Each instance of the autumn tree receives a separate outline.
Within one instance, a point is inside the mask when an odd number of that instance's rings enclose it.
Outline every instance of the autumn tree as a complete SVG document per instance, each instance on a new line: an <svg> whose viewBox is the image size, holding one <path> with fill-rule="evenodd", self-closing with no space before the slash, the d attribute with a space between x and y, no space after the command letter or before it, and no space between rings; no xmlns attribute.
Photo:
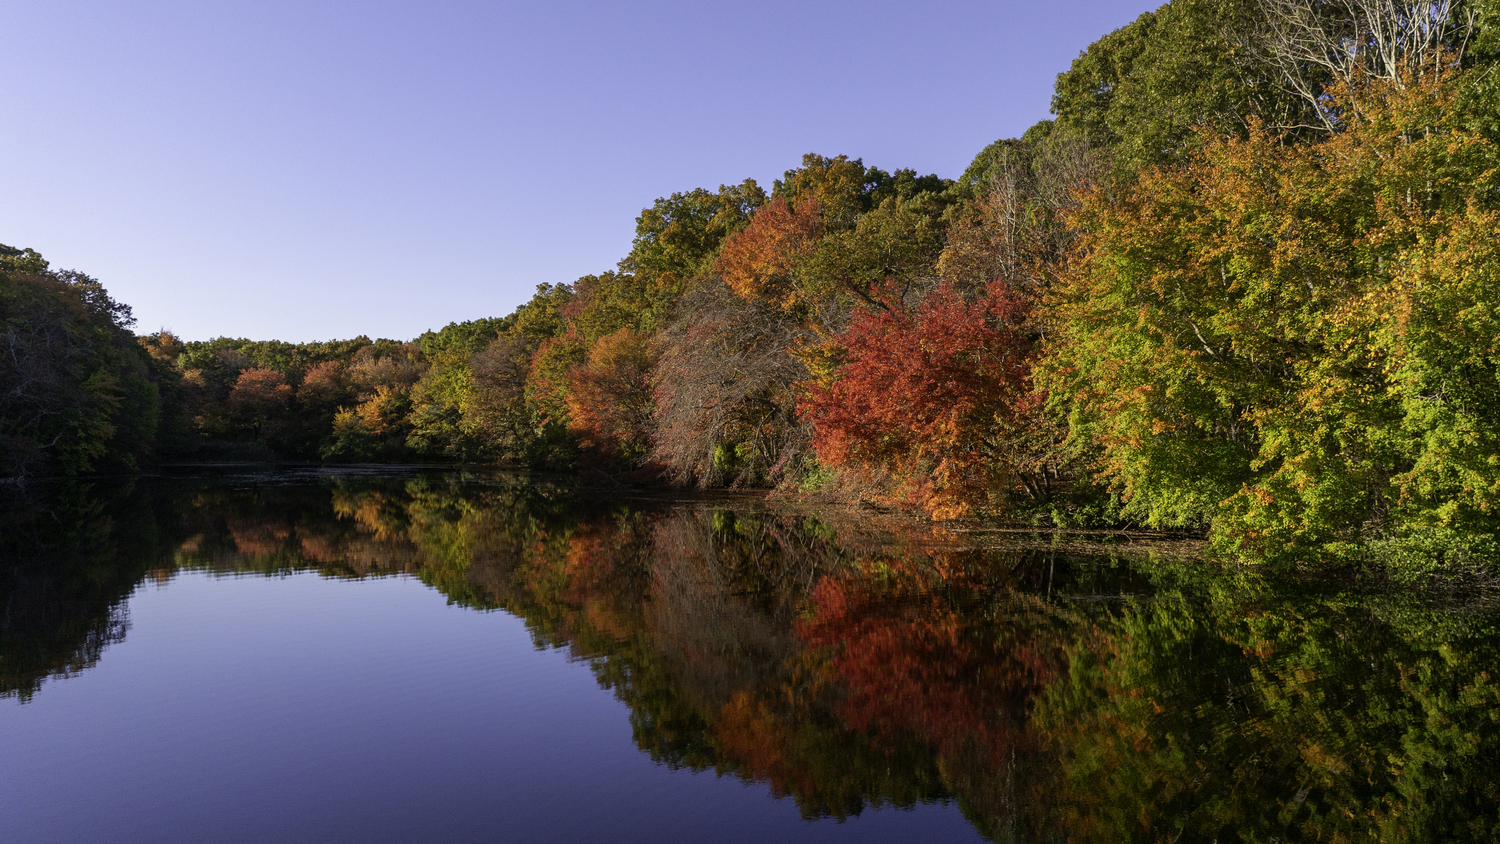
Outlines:
<svg viewBox="0 0 1500 844"><path fill-rule="evenodd" d="M571 465L575 459L577 443L572 434L568 403L569 373L587 361L587 350L582 340L573 333L544 340L532 355L525 393L528 406L531 410L534 427L540 439L538 457L543 464L558 467Z"/></svg>
<svg viewBox="0 0 1500 844"><path fill-rule="evenodd" d="M137 338L138 343L154 358L165 363L174 364L185 349L185 344L168 329L162 329L155 334L142 336Z"/></svg>
<svg viewBox="0 0 1500 844"><path fill-rule="evenodd" d="M526 450L531 459L552 465L567 465L580 445L595 458L633 462L643 457L649 442L652 393L645 385L654 360L646 340L672 319L679 298L709 273L722 242L745 226L752 214L766 202L765 192L751 179L737 186L720 186L717 192L700 189L660 198L637 218L635 243L616 270L584 276L567 285L542 285L535 297L510 317L518 341L496 348L495 371L509 371L518 342L532 350L524 400L534 436ZM509 388L500 388L482 413L492 420L515 419L519 406L506 397Z"/></svg>
<svg viewBox="0 0 1500 844"><path fill-rule="evenodd" d="M1454 106L1457 84L1442 70L1393 85L1377 82L1338 95L1360 99L1343 130L1321 143L1288 146L1280 134L1258 125L1246 138L1209 139L1185 167L1146 170L1136 186L1118 195L1092 192L1072 220L1083 233L1076 256L1050 299L1056 343L1042 370L1055 401L1067 401L1074 436L1102 446L1098 468L1127 501L1127 512L1153 525L1206 525L1220 546L1262 556L1353 554L1368 540L1426 530L1450 531L1454 549L1494 530L1497 445L1492 439L1494 403L1491 318L1496 259L1487 245L1497 210L1491 183L1500 159L1496 143L1467 129Z"/></svg>
<svg viewBox="0 0 1500 844"><path fill-rule="evenodd" d="M716 272L737 295L762 301L788 311L803 301L806 294L802 287L802 271L815 250L822 233L821 206L815 197L804 199L795 207L785 199L778 197L756 212L746 227L727 239L715 265Z"/></svg>
<svg viewBox="0 0 1500 844"><path fill-rule="evenodd" d="M738 295L757 298L827 326L841 325L855 301L879 306L871 292L874 286L892 278L907 283L930 276L943 244L945 210L953 203L952 183L934 176L917 176L914 170L899 170L893 175L840 155L833 159L809 153L800 168L788 171L776 185L771 202L754 214L745 228L726 241L714 268Z"/></svg>
<svg viewBox="0 0 1500 844"><path fill-rule="evenodd" d="M410 453L407 441L411 431L412 389L421 379L426 367L417 345L383 340L360 349L344 368L344 378L358 403L354 406L341 408L335 416L331 438L321 452L325 459L345 461L401 459Z"/></svg>
<svg viewBox="0 0 1500 844"><path fill-rule="evenodd" d="M650 380L654 362L647 338L628 327L624 327L598 340L588 351L587 360L568 372L568 407L572 429L585 451L604 461L630 464L645 456L651 443L653 402Z"/></svg>
<svg viewBox="0 0 1500 844"><path fill-rule="evenodd" d="M950 183L934 175L920 176L913 170L898 170L891 174L876 167L866 167L861 159L850 159L845 155L830 157L810 153L803 156L801 166L785 172L783 178L773 182L772 198L784 198L793 205L813 198L819 203L825 224L834 229L852 228L861 216L890 198L905 198L924 193L938 193L948 188Z"/></svg>
<svg viewBox="0 0 1500 844"><path fill-rule="evenodd" d="M752 178L737 186L720 186L716 193L701 188L659 199L637 218L636 234L630 254L621 261L620 271L648 279L654 287L681 294L684 284L708 274L712 260L724 238L744 227L754 212L766 203L767 195Z"/></svg>
<svg viewBox="0 0 1500 844"><path fill-rule="evenodd" d="M844 359L826 382L812 384L799 407L815 428L813 447L823 465L874 474L900 500L942 518L965 514L976 504L1003 499L1020 484L1028 462L1015 446L1039 400L1030 389L1030 368L1035 346L1028 322L1031 304L1002 280L988 284L984 297L967 302L946 282L911 309L897 298L894 286L885 289L885 308L859 311L836 339Z"/></svg>
<svg viewBox="0 0 1500 844"><path fill-rule="evenodd" d="M274 370L258 368L251 368L241 372L228 398L228 405L232 413L244 424L253 429L258 438L264 434L267 420L288 406L295 392L282 374Z"/></svg>
<svg viewBox="0 0 1500 844"><path fill-rule="evenodd" d="M311 408L335 408L351 401L355 397L345 377L343 364L337 361L328 361L313 365L307 370L297 391L297 399L305 406Z"/></svg>

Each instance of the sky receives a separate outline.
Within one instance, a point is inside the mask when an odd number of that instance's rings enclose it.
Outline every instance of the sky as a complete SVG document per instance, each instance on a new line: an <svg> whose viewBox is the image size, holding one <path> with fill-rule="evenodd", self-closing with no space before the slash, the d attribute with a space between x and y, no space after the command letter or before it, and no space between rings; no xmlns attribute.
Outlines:
<svg viewBox="0 0 1500 844"><path fill-rule="evenodd" d="M1160 4L1149 0L927 0L923 2L642 2L383 2L288 2L0 0L8 37L0 53L0 167L0 244L37 249L58 269L78 269L103 281L113 297L132 306L142 333L165 328L190 341L223 336L303 342L365 335L407 340L449 322L509 314L542 283L563 283L612 268L630 249L637 214L660 196L754 178L765 188L809 152L861 158L867 165L957 177L984 146L1047 118L1053 81L1089 43Z"/></svg>

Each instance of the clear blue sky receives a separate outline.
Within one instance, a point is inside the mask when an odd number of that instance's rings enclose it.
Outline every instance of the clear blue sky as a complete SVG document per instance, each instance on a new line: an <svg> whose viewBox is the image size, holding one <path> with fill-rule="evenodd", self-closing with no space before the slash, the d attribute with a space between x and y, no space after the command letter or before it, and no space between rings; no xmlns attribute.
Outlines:
<svg viewBox="0 0 1500 844"><path fill-rule="evenodd" d="M636 214L660 195L754 178L766 186L808 152L861 158L869 165L956 177L981 148L1047 117L1052 81L1087 44L1159 3L1142 0L929 0L925 2L414 2L37 1L4 3L6 44L0 51L0 158L4 176L0 242L39 250L58 268L86 270L136 310L141 332L166 326L189 340L228 335L306 341L366 334L405 339L452 321L507 314L540 284L610 269L629 250Z"/></svg>

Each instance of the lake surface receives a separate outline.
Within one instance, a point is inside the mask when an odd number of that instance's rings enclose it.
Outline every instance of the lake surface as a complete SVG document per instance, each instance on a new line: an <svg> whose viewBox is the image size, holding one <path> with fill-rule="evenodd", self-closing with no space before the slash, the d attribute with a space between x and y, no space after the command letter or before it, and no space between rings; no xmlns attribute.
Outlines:
<svg viewBox="0 0 1500 844"><path fill-rule="evenodd" d="M247 472L223 468L129 482L57 486L6 502L0 537L0 839L19 842L338 841L1488 841L1500 836L1500 613L1485 595L1351 586L1213 569L1179 548L882 524L851 514L801 511L748 498L688 501L601 494L530 476L411 470Z"/></svg>

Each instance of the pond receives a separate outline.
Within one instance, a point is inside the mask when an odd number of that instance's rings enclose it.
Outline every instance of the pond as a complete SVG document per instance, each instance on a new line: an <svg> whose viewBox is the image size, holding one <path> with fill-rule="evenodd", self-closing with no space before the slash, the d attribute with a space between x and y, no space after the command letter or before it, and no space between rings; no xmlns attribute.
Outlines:
<svg viewBox="0 0 1500 844"><path fill-rule="evenodd" d="M745 496L682 500L595 489L524 475L408 469L247 471L218 467L138 480L61 486L8 501L0 531L0 811L7 841L288 841L1490 841L1500 834L1500 611L1485 593L1395 590L1210 567L1185 543L1145 543L1104 536L1053 537L905 523L853 512L822 512Z"/></svg>

